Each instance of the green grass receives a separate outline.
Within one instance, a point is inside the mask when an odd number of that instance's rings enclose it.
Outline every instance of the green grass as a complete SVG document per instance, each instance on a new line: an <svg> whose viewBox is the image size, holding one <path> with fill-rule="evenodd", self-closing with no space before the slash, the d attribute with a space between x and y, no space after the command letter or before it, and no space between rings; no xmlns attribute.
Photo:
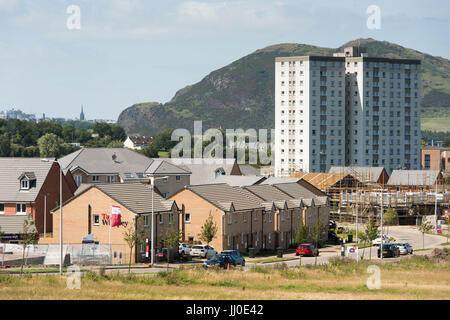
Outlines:
<svg viewBox="0 0 450 320"><path fill-rule="evenodd" d="M441 131L445 131L449 129L450 127L450 115L443 115L439 117L422 117L421 120L421 130Z"/></svg>
<svg viewBox="0 0 450 320"><path fill-rule="evenodd" d="M423 249L414 249L414 252L418 252L423 251L432 250L432 248L425 248Z"/></svg>
<svg viewBox="0 0 450 320"><path fill-rule="evenodd" d="M159 151L158 154L159 157L162 158L168 158L170 157L170 153L168 152L163 151Z"/></svg>
<svg viewBox="0 0 450 320"><path fill-rule="evenodd" d="M258 259L260 260L247 261L247 263L268 263L272 262L287 261L297 259L292 257L288 258L282 258L274 257L276 258Z"/></svg>

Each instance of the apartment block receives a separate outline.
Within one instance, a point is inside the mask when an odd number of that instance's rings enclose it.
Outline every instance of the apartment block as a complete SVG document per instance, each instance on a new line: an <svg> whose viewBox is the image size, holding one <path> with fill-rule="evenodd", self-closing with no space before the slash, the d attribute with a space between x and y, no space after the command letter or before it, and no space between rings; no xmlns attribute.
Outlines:
<svg viewBox="0 0 450 320"><path fill-rule="evenodd" d="M275 176L285 176L295 172L326 172L333 166L384 166L389 173L396 169L420 169L420 119L421 87L420 60L396 59L369 57L364 48L352 47L332 56L277 57L275 63Z"/></svg>

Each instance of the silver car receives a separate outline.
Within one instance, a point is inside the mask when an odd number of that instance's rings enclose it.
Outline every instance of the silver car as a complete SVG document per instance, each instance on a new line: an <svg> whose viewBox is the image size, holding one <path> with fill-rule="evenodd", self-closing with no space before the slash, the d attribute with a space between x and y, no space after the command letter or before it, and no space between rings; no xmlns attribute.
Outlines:
<svg viewBox="0 0 450 320"><path fill-rule="evenodd" d="M190 255L194 257L207 258L209 259L210 258L214 256L217 252L212 246L204 245L195 245L191 247L190 251Z"/></svg>
<svg viewBox="0 0 450 320"><path fill-rule="evenodd" d="M396 243L400 251L401 256L402 255L413 254L413 249L411 245L409 243L405 242L406 243Z"/></svg>

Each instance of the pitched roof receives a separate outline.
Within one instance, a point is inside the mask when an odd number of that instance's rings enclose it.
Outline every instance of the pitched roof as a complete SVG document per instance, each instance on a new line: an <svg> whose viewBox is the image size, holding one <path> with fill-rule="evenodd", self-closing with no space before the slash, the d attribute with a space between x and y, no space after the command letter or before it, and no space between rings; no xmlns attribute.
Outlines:
<svg viewBox="0 0 450 320"><path fill-rule="evenodd" d="M261 184L274 185L274 184L287 183L295 183L302 179L299 178L289 177L268 177L265 181L261 182Z"/></svg>
<svg viewBox="0 0 450 320"><path fill-rule="evenodd" d="M234 209L238 211L262 208L260 201L257 197L244 192L240 187L233 187L226 184L210 184L208 185L198 185L185 187L189 190L211 203L218 208L224 211L230 211L231 205L233 205Z"/></svg>
<svg viewBox="0 0 450 320"><path fill-rule="evenodd" d="M330 168L329 173L343 174L347 175L348 174L352 175L354 178L364 183L366 182L370 182L374 183L378 182L383 171L384 167L356 167L352 166L348 167L343 167L335 166Z"/></svg>
<svg viewBox="0 0 450 320"><path fill-rule="evenodd" d="M34 202L54 162L51 158L50 160L37 158L0 158L0 202ZM32 177L37 182L28 190L20 190L20 184L18 178L26 175Z"/></svg>
<svg viewBox="0 0 450 320"><path fill-rule="evenodd" d="M243 188L246 190L254 194L258 197L265 201L269 201L275 203L276 206L281 209L285 207L285 204L289 208L296 208L300 207L302 203L302 199L297 199L285 193L279 189L274 186L268 185L253 185L255 186L250 186Z"/></svg>
<svg viewBox="0 0 450 320"><path fill-rule="evenodd" d="M83 148L58 160L61 165L64 169L74 171L77 167L91 174L119 174L124 180L137 179L137 173L158 174L189 174L190 172L184 169L170 163L164 159L151 159L132 150L124 148ZM131 174L134 176L128 177L126 174Z"/></svg>
<svg viewBox="0 0 450 320"><path fill-rule="evenodd" d="M29 215L0 215L0 224L1 232L5 234L19 234L23 232L23 227L24 221L30 218ZM36 230L35 226L34 226L30 228L32 229L30 230Z"/></svg>
<svg viewBox="0 0 450 320"><path fill-rule="evenodd" d="M238 186L242 187L245 186L249 186L257 184L266 179L265 177L259 176L245 176L225 175L221 175L221 176L215 179L215 183L225 183L231 186Z"/></svg>
<svg viewBox="0 0 450 320"><path fill-rule="evenodd" d="M220 171L222 173L219 175L230 175L235 164L237 160L233 159L224 159L204 158L206 159L198 158L171 158L165 160L173 164L191 172L190 181L191 185L199 185L216 183L216 171Z"/></svg>
<svg viewBox="0 0 450 320"><path fill-rule="evenodd" d="M130 136L128 137L133 143L134 144L140 145L144 145L148 144L152 142L154 138L153 137L137 136Z"/></svg>
<svg viewBox="0 0 450 320"><path fill-rule="evenodd" d="M332 173L316 173L302 172L298 172L293 174L293 178L301 179L305 180L317 188L326 191L327 188L334 186L340 181L345 179L350 174Z"/></svg>
<svg viewBox="0 0 450 320"><path fill-rule="evenodd" d="M240 164L239 166L240 172L241 170L242 175L247 176L261 176L261 174L260 170L257 169L250 165L244 165Z"/></svg>
<svg viewBox="0 0 450 320"><path fill-rule="evenodd" d="M296 199L310 199L317 198L317 197L314 193L300 185L296 183L283 183L281 184L275 184L274 186L292 197Z"/></svg>
<svg viewBox="0 0 450 320"><path fill-rule="evenodd" d="M429 186L435 184L439 176L440 172L439 170L393 170L392 174L391 174L389 179L387 185L396 186L406 186L417 185L415 186L425 185Z"/></svg>
<svg viewBox="0 0 450 320"><path fill-rule="evenodd" d="M65 202L64 205L79 197L84 193L92 188L97 188L111 198L120 203L135 214L146 214L152 212L152 193L149 186L136 181L135 183L125 183L103 184L82 184L77 191L74 197ZM160 196L157 192L153 192L154 212L164 212L171 211L172 207L175 202L172 200L167 200Z"/></svg>

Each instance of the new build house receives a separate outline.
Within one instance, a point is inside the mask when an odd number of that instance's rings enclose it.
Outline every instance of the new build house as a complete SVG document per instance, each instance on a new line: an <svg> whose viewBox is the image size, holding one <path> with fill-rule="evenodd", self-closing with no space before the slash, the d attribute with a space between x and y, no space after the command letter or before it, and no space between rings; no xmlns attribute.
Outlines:
<svg viewBox="0 0 450 320"><path fill-rule="evenodd" d="M161 159L152 159L131 150L123 148L83 148L62 158L59 161L64 170L71 172L78 187L83 183L113 183L136 182L149 183L151 179L163 197L167 198L185 186L190 184L190 177L191 173L188 169L175 165L169 161ZM165 179L157 179L165 177Z"/></svg>
<svg viewBox="0 0 450 320"><path fill-rule="evenodd" d="M187 241L192 242L200 241L199 234L210 213L218 227L218 233L210 244L219 252L223 250L234 249L244 252L249 248L254 248L258 251L263 248L275 248L274 233L274 220L272 204L263 202L258 198L238 187L233 187L226 184L211 184L205 185L189 186L171 197L170 200L175 200L177 204L182 210L184 219L180 225Z"/></svg>
<svg viewBox="0 0 450 320"><path fill-rule="evenodd" d="M18 241L20 237L19 235L22 231L23 221L27 216L31 216L35 224L38 234L48 233L52 232L52 217L49 212L59 204L60 194L60 165L53 159L27 158L0 158L0 227L3 234L2 241ZM62 193L63 201L68 199L73 196L74 188L72 183L73 181L68 172L68 175L62 175Z"/></svg>
<svg viewBox="0 0 450 320"><path fill-rule="evenodd" d="M74 196L63 204L63 244L81 245L83 238L90 236L96 244L108 246L111 238L111 252L119 252L124 260L128 262L130 251L124 237L125 231L136 226L144 231L144 238L148 240L148 245L151 245L152 201L152 192L148 186L139 182L135 183L107 184L92 184L82 185ZM164 199L158 193L154 192L153 197L153 206L155 221L154 235L155 239L155 249L160 249L164 246L163 241L167 235L168 230L178 230L179 224L179 209L174 201ZM59 234L60 212L59 208L53 211L53 237L49 239L42 239L41 243L55 244L59 243ZM111 227L111 234L109 225L113 207L121 211L121 226ZM132 261L137 262L142 261L145 254L145 241L135 249Z"/></svg>

